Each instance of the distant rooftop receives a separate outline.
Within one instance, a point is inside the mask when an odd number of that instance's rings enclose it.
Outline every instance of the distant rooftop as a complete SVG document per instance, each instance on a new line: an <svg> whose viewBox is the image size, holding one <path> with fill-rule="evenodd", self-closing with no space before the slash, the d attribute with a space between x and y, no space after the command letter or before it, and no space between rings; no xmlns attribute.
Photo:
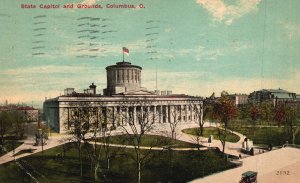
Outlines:
<svg viewBox="0 0 300 183"><path fill-rule="evenodd" d="M260 91L268 91L274 93L293 93L288 91L287 91L280 88L276 89L264 89Z"/></svg>

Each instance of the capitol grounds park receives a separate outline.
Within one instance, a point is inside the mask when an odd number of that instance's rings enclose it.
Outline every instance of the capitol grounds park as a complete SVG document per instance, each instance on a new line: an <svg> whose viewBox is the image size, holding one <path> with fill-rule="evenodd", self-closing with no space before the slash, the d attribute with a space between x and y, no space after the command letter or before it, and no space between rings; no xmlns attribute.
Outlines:
<svg viewBox="0 0 300 183"><path fill-rule="evenodd" d="M195 123L193 128L188 128L185 126L178 126L176 130L177 135L171 139L172 132L167 124L159 130L153 126L150 131L144 131L142 135L133 131L138 125L128 129L122 128L111 131L109 130L98 132L101 137L93 138L94 133L83 132L83 126L79 135L74 131L64 135L52 133L49 138L48 143L51 141L57 141L57 146L49 149L44 144L44 151L40 151L40 146L31 146L31 148L15 151L15 160L5 163L0 166L0 182L88 182L136 182L138 177L140 182L184 182L228 169L234 168L241 165L233 160L239 157L227 154L223 154L220 147L213 148L214 143L220 140L220 131L225 131L221 121L214 121L218 124L210 122L203 126L215 126L213 127L203 127L202 135L198 138L200 129ZM273 149L293 140L287 125L283 123L279 124L274 117L271 121L266 121L262 119L256 119L255 126L252 118L241 119L237 116L228 122L228 129L226 129L226 141L233 143L241 141L240 136L236 132L243 134L254 142L254 147L264 152L270 151L270 144ZM23 140L24 144L33 144L34 139L29 137L31 137L32 128L37 126L33 123L29 123L25 136L27 136L27 140ZM207 148L207 138L213 135L213 142ZM299 135L295 134L294 144L299 144L300 140ZM10 144L16 137L9 136L6 143ZM244 157L249 156L239 151L234 155L240 154ZM21 144L22 140L19 140L16 146ZM43 131L49 131L45 126Z"/></svg>
<svg viewBox="0 0 300 183"><path fill-rule="evenodd" d="M25 134L13 133L4 135L4 142L1 147L0 170L0 182L127 182L184 182L243 165L237 160L239 159L276 149L288 144L299 144L299 107L283 104L267 107L263 105L251 104L240 107L234 105L223 93L220 98L208 103L204 102L203 116L192 123L179 124L176 116L167 123L155 124L148 118L151 114L144 111L143 115L136 115L138 123L135 123L131 115L124 116L124 123L128 125L112 126L105 124L91 123L83 116L70 121L73 127L65 134L49 133L47 125L42 123L26 122L24 126ZM253 141L254 145L251 152L242 150L242 144L247 139ZM1 113L1 119L12 120L8 115L17 116L13 113ZM37 128L40 129L37 134Z"/></svg>

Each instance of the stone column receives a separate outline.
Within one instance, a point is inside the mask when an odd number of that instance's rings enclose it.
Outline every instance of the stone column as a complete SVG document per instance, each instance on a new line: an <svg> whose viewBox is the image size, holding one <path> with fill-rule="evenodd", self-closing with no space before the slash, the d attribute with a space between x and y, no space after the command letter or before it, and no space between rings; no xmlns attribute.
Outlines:
<svg viewBox="0 0 300 183"><path fill-rule="evenodd" d="M119 107L119 115L120 125L123 125L123 120L122 107Z"/></svg>
<svg viewBox="0 0 300 183"><path fill-rule="evenodd" d="M150 115L151 111L150 110L150 106L147 106L147 114L146 112L147 116L147 123L150 119Z"/></svg>
<svg viewBox="0 0 300 183"><path fill-rule="evenodd" d="M163 123L163 107L164 106L160 105L160 109L159 120L160 123Z"/></svg>
<svg viewBox="0 0 300 183"><path fill-rule="evenodd" d="M136 106L133 106L133 121L135 125L137 123L137 119L136 121L137 118L136 113Z"/></svg>
<svg viewBox="0 0 300 183"><path fill-rule="evenodd" d="M169 108L169 119L170 117L169 121L170 123L173 122L174 117L172 113L174 112L174 106L170 105L168 106Z"/></svg>
<svg viewBox="0 0 300 183"><path fill-rule="evenodd" d="M152 106L154 107L153 112L153 123L157 122L155 121L157 113L156 115L156 106Z"/></svg>
<svg viewBox="0 0 300 183"><path fill-rule="evenodd" d="M188 122L188 107L189 106L185 105L185 119L186 117L185 122Z"/></svg>
<svg viewBox="0 0 300 183"><path fill-rule="evenodd" d="M143 120L144 113L144 109L142 105L141 108L141 113L140 118L141 116L140 122L143 122L144 118Z"/></svg>
<svg viewBox="0 0 300 183"><path fill-rule="evenodd" d="M130 124L129 113L129 109L130 108L126 107L126 112L125 110L126 114L125 113L126 117L125 124L126 126L129 122Z"/></svg>
<svg viewBox="0 0 300 183"><path fill-rule="evenodd" d="M116 119L117 115L117 107L114 106L113 109L113 125L116 126L116 121L117 117Z"/></svg>
<svg viewBox="0 0 300 183"><path fill-rule="evenodd" d="M193 122L194 118L194 110L193 112L194 108L194 105L191 105L191 122Z"/></svg>
<svg viewBox="0 0 300 183"><path fill-rule="evenodd" d="M184 122L183 121L182 112L182 105L179 105L179 111L180 115L179 113L180 117L180 123Z"/></svg>
<svg viewBox="0 0 300 183"><path fill-rule="evenodd" d="M166 107L166 123L169 123L169 108L166 104L165 109Z"/></svg>

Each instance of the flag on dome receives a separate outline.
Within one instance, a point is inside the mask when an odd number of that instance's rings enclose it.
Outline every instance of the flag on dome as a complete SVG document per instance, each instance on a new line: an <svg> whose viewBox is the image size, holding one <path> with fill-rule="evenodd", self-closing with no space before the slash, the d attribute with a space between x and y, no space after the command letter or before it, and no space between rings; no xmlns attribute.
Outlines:
<svg viewBox="0 0 300 183"><path fill-rule="evenodd" d="M128 56L129 54L129 49L125 47L123 47L123 53L127 54Z"/></svg>

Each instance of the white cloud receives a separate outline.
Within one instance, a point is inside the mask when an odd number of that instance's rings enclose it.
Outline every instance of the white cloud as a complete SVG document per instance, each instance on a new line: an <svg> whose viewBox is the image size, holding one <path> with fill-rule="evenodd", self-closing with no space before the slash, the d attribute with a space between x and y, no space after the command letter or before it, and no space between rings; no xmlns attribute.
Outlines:
<svg viewBox="0 0 300 183"><path fill-rule="evenodd" d="M230 44L226 47L220 48L209 48L201 46L196 47L194 48L186 49L174 50L174 55L182 56L186 56L193 55L195 60L198 61L202 61L203 59L208 60L216 60L225 55L236 53L240 52L240 51L248 49L253 48L253 45L251 44L246 43L237 41ZM164 50L167 51L165 52L170 54L170 51L168 50Z"/></svg>
<svg viewBox="0 0 300 183"><path fill-rule="evenodd" d="M220 22L223 22L228 25L232 24L233 21L237 19L250 12L258 10L257 9L257 5L262 1L260 0L237 0L235 4L234 5L230 5L225 3L225 0L197 0L195 1L199 4L209 12L214 18L216 20Z"/></svg>

